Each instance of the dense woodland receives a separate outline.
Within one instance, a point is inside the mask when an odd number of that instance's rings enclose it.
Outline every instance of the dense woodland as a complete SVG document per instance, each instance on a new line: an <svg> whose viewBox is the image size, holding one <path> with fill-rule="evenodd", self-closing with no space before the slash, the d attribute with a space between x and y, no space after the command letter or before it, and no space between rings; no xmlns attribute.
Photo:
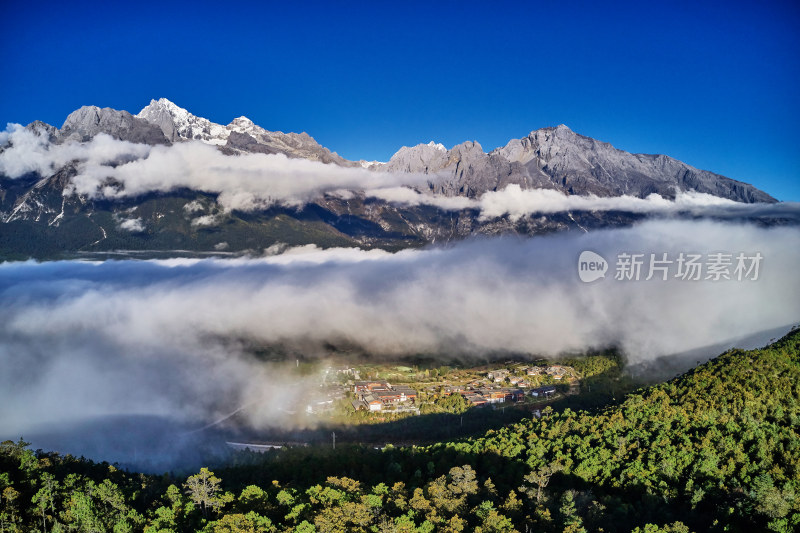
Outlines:
<svg viewBox="0 0 800 533"><path fill-rule="evenodd" d="M24 442L4 442L0 448L1 533L16 531L212 531L216 532L321 531L430 532L435 531L528 532L634 531L639 533L703 531L796 531L800 525L800 329L762 350L729 352L667 383L636 391L619 404L589 411L545 409L541 418L527 419L478 437L420 447L375 449L357 446L292 448L266 454L236 453L232 462L186 476L152 476L124 471L112 465L28 450Z"/></svg>

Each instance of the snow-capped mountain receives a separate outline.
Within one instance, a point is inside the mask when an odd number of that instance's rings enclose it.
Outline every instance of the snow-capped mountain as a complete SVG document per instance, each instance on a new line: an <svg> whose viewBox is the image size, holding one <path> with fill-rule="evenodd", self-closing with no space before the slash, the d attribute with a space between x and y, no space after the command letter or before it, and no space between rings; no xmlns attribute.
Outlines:
<svg viewBox="0 0 800 533"><path fill-rule="evenodd" d="M197 140L216 145L225 145L231 131L224 126L212 122L207 119L194 115L165 98L153 100L135 116L159 127L166 138L171 142L182 140Z"/></svg>
<svg viewBox="0 0 800 533"><path fill-rule="evenodd" d="M267 130L242 115L224 126L195 115L164 98L152 101L138 113L86 105L70 114L60 129L38 121L26 126L28 145L15 147L9 133L0 139L0 257L49 257L114 250L186 250L213 253L263 249L277 243L399 248L481 234L536 234L571 229L582 230L630 223L645 216L636 211L587 209L526 216L487 215L478 208L484 195L502 192L511 185L518 191L549 190L558 195L592 195L603 198L630 197L643 199L654 192L669 200L685 192L702 193L729 202L772 203L776 200L754 186L694 168L667 156L628 153L603 142L577 134L564 125L539 129L488 152L475 140L449 148L435 142L400 148L388 162L349 161L319 144L306 133L287 133ZM370 194L361 189L324 188L293 203L266 200L273 195L251 198L247 188L232 191L223 203L219 184L238 179L233 170L209 189L203 184L209 167L184 167L202 175L186 182L180 170L169 175L176 185L160 186L153 176L133 175L132 179L149 185L135 194L118 194L127 184L113 177L115 166L149 159L150 152L164 155L177 150L175 160L188 162L199 153L218 167L235 169L237 160L250 164L261 156L236 158L245 154L282 154L291 159L314 161L317 166L301 164L312 171L298 183L311 191L324 176L357 175L356 183L398 182L398 176L413 175L414 190L390 191L383 195ZM75 180L90 177L109 194L96 194L75 188ZM110 157L105 151L115 142L98 137L101 133L123 142L127 153ZM278 178L258 169L262 179L240 182L267 188ZM103 161L86 175L87 154L91 147ZM285 175L280 183L292 191L299 181ZM438 197L437 203L418 199ZM49 166L33 161L50 160ZM242 212L236 205L250 205Z"/></svg>
<svg viewBox="0 0 800 533"><path fill-rule="evenodd" d="M255 124L251 120L244 116L233 119L228 125L224 126L194 115L165 98L151 100L150 104L141 110L136 116L160 128L165 137L171 142L178 142L182 140L196 140L225 148L231 152L272 153L282 153L288 156L348 166L353 166L359 163L349 162L320 145L306 133L285 133L278 131L269 131Z"/></svg>
<svg viewBox="0 0 800 533"><path fill-rule="evenodd" d="M195 115L164 98L153 100L136 115L114 109L85 106L70 114L60 130L38 122L36 128L46 129L61 142L85 142L102 132L122 140L153 145L197 141L217 146L226 154L249 153L280 154L346 167L359 167L386 172L420 173L430 175L430 191L444 195L476 197L486 192L499 190L511 184L519 185L522 189L552 189L571 194L607 196L630 195L643 198L653 193L672 199L680 191L694 191L742 202L775 202L772 197L750 185L709 172L697 169L664 155L632 154L615 148L609 144L577 134L564 125L534 130L526 137L511 140L504 146L486 153L476 141L467 141L449 149L435 142L402 148L386 163L347 160L319 144L306 133L286 133L264 129L242 115L224 126Z"/></svg>

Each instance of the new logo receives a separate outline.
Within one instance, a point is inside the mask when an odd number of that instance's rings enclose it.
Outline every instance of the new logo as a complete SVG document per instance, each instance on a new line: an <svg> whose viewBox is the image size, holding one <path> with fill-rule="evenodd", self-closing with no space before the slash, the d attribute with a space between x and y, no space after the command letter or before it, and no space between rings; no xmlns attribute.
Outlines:
<svg viewBox="0 0 800 533"><path fill-rule="evenodd" d="M581 253L578 260L578 273L581 281L587 283L592 282L600 278L604 278L608 268L608 263L603 257L596 253L588 250Z"/></svg>

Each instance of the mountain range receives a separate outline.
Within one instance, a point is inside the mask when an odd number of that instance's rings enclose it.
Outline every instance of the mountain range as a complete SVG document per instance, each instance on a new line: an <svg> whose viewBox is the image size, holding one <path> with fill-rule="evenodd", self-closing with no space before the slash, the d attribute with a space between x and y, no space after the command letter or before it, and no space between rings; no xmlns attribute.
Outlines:
<svg viewBox="0 0 800 533"><path fill-rule="evenodd" d="M112 196L75 191L73 182L83 171L80 157L12 174L1 162L14 146L13 135L0 148L0 258L46 258L109 253L122 250L149 255L180 251L214 253L258 252L275 244L401 248L451 240L478 234L538 234L569 229L583 230L629 224L645 216L641 211L621 209L569 210L513 216L483 216L477 203L485 195L502 191L550 191L558 196L644 199L656 194L669 201L686 191L741 203L775 203L775 198L748 184L695 168L665 155L632 154L574 132L564 125L542 128L487 153L473 140L448 148L434 142L401 148L388 162L349 161L316 142L309 134L269 131L240 116L224 126L194 115L164 98L152 101L135 115L123 110L85 106L69 114L60 129L36 120L24 129L36 134L41 152L72 145L83 146L102 135L136 146L170 148L192 142L210 145L229 158L251 154L271 154L327 165L317 169L348 169L373 181L409 175L408 193L423 201L403 202L356 188L345 192L326 189L301 205L277 201L259 203L257 208L239 210L221 204L218 191L182 186L156 188L137 194ZM106 162L110 169L129 163L131 158ZM441 198L456 200L455 207L442 208ZM110 178L102 186L125 187Z"/></svg>

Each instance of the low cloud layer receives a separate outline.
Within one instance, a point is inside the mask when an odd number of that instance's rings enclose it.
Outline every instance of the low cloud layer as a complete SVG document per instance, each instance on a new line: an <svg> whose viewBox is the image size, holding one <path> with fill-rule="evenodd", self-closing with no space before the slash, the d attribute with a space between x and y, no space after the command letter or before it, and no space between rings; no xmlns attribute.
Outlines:
<svg viewBox="0 0 800 533"><path fill-rule="evenodd" d="M46 176L73 161L79 161L85 168L108 167L105 165L118 164L147 156L151 147L146 145L117 140L105 134L96 136L91 142L85 143L72 142L63 144L53 144L40 132L35 132L25 128L18 124L9 124L6 130L0 134L0 173L14 179L33 172Z"/></svg>
<svg viewBox="0 0 800 533"><path fill-rule="evenodd" d="M530 239L473 240L450 247L394 252L347 249L322 250L309 246L262 258L144 261L9 263L0 265L0 428L13 435L50 421L119 414L159 415L200 423L220 418L243 405L252 405L247 418L255 427L286 423L281 413L302 400L290 375L249 356L247 346L277 344L310 356L322 354L325 343L356 346L377 357L422 353L452 357L501 357L513 353L548 356L618 345L633 364L797 322L800 317L800 281L800 230L789 228L764 229L749 225L678 221L650 221L631 228ZM759 253L763 256L758 280L687 281L682 279L626 281L613 280L615 257L624 252L676 256L680 253ZM610 261L607 278L583 284L577 274L578 255L588 248Z"/></svg>
<svg viewBox="0 0 800 533"><path fill-rule="evenodd" d="M551 189L523 189L518 185L512 184L499 191L489 191L475 199L457 196L453 197L421 193L406 187L396 187L367 191L367 196L402 205L430 205L440 209L454 211L472 208L480 212L480 221L506 216L513 222L529 215L543 215L568 211L620 211L647 214L651 213L667 215L683 213L695 216L709 216L723 218L756 217L781 218L800 220L800 202L786 202L775 204L746 204L695 191L679 192L673 201L653 193L644 199L631 196L605 197L570 195Z"/></svg>
<svg viewBox="0 0 800 533"><path fill-rule="evenodd" d="M127 219L119 221L119 227L124 230L132 232L132 233L143 232L145 228L143 222L141 218L135 218L133 219Z"/></svg>
<svg viewBox="0 0 800 533"><path fill-rule="evenodd" d="M226 155L215 147L199 142L186 142L168 146L151 146L116 140L103 133L85 143L71 142L55 145L42 135L17 125L10 126L0 136L0 147L6 147L0 155L0 172L14 179L33 171L46 176L71 161L78 161L78 175L71 179L72 186L67 192L74 192L92 197L117 198L135 196L150 192L166 192L184 187L220 195L218 200L224 209L250 211L264 208L276 203L291 206L300 206L326 193L344 189L359 190L425 183L425 176L405 173L379 173L360 168L350 168L301 159L291 159L281 154L243 154L236 156Z"/></svg>

